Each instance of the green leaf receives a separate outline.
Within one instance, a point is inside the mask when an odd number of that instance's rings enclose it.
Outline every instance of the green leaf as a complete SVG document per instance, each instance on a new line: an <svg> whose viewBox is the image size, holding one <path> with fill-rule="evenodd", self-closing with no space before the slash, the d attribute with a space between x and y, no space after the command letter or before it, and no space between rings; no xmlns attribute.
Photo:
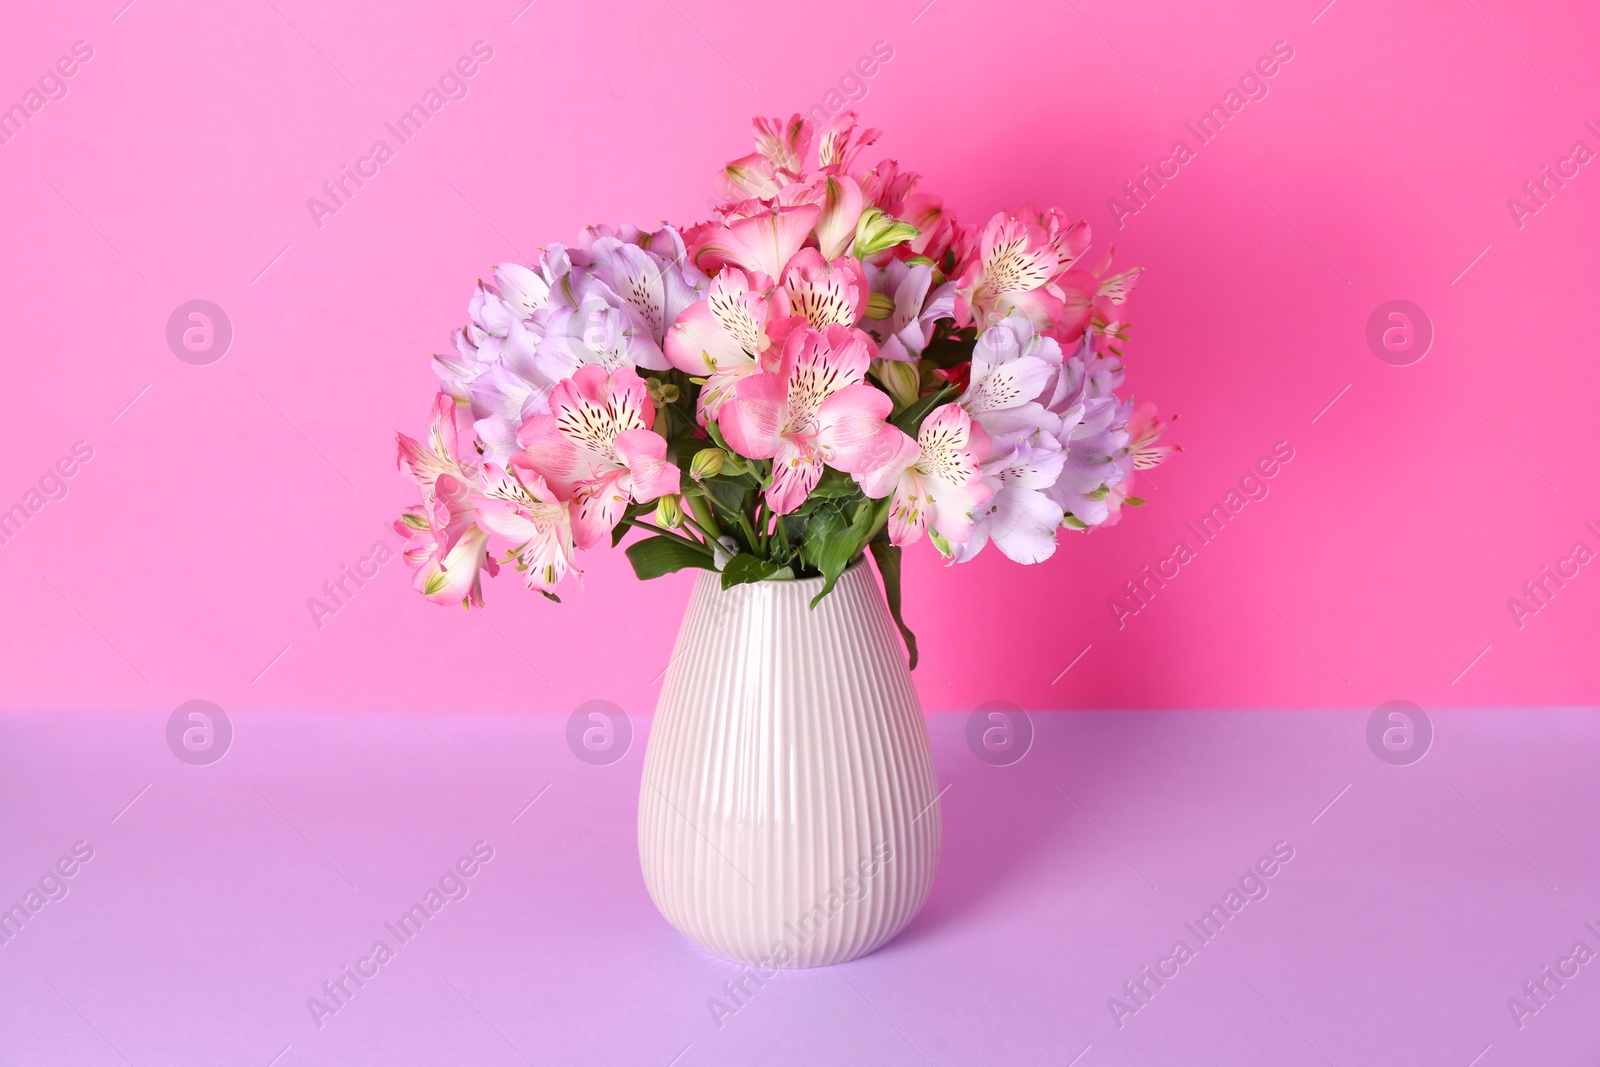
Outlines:
<svg viewBox="0 0 1600 1067"><path fill-rule="evenodd" d="M821 573L822 567L822 554L829 543L838 539L849 529L850 521L835 503L825 502L818 506L807 522L801 544L801 560Z"/></svg>
<svg viewBox="0 0 1600 1067"><path fill-rule="evenodd" d="M668 442L666 459L685 472L688 472L695 454L708 446L707 439L690 436L682 436Z"/></svg>
<svg viewBox="0 0 1600 1067"><path fill-rule="evenodd" d="M947 385L936 392L920 399L892 419L892 424L915 439L925 417L954 390L953 386Z"/></svg>
<svg viewBox="0 0 1600 1067"><path fill-rule="evenodd" d="M690 567L715 570L711 550L693 545L676 537L665 535L656 535L630 544L625 551L639 579L647 580Z"/></svg>
<svg viewBox="0 0 1600 1067"><path fill-rule="evenodd" d="M886 497L880 500L865 499L858 507L848 529L840 535L826 538L819 547L817 553L817 566L824 578L824 586L810 604L813 609L832 589L838 578L861 551L863 546L886 517L892 497Z"/></svg>
<svg viewBox="0 0 1600 1067"><path fill-rule="evenodd" d="M901 594L901 548L886 541L873 541L870 547L884 584L886 598L889 609L905 643L908 656L908 669L914 670L918 662L918 649L915 635L903 620Z"/></svg>
<svg viewBox="0 0 1600 1067"><path fill-rule="evenodd" d="M850 476L828 466L816 486L806 499L824 499L848 496L858 492L860 487Z"/></svg>
<svg viewBox="0 0 1600 1067"><path fill-rule="evenodd" d="M702 483L712 503L730 514L746 511L750 504L750 489L740 480L720 476Z"/></svg>
<svg viewBox="0 0 1600 1067"><path fill-rule="evenodd" d="M771 576L781 569L779 564L751 554L742 553L731 558L722 571L721 587L725 590L737 585L758 582Z"/></svg>
<svg viewBox="0 0 1600 1067"><path fill-rule="evenodd" d="M705 428L712 439L718 446L731 453L734 451L728 445L716 421L712 421L707 423Z"/></svg>

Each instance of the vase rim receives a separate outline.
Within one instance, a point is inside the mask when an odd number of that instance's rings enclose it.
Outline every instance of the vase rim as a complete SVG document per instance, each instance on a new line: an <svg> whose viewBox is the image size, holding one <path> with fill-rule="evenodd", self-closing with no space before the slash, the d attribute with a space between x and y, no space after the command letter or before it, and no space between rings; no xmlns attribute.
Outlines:
<svg viewBox="0 0 1600 1067"><path fill-rule="evenodd" d="M825 576L818 575L802 578L766 578L753 583L742 583L747 585L794 588L814 587L820 589L821 584L825 581ZM868 552L864 551L840 573L840 579L864 566ZM720 572L707 572L710 574L720 579ZM730 592L740 587L736 586L720 592Z"/></svg>

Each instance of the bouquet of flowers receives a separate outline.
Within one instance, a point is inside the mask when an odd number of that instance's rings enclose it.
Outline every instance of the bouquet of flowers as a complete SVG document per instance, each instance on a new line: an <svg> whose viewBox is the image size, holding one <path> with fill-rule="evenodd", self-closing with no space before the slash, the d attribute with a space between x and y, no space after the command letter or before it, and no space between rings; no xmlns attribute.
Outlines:
<svg viewBox="0 0 1600 1067"><path fill-rule="evenodd" d="M1053 555L1057 532L1115 523L1132 496L1134 472L1164 459L1163 419L1120 398L1126 302L1140 271L1082 266L1091 231L1055 209L1000 212L981 225L959 223L891 159L866 169L857 161L878 136L845 111L819 131L803 118L755 120L756 150L723 168L713 218L683 230L589 227L574 246L548 245L536 265L502 264L475 290L452 354L433 357L441 385L425 442L399 435L399 464L423 498L397 522L417 589L433 602L482 606L481 576L508 565L550 600L583 549L641 532L625 551L640 579L692 567L720 571L723 588L766 579L822 576L821 599L851 562L871 550L914 665L916 644L899 613L900 549L925 537L946 560L964 563L991 543L1013 561L1034 564Z"/></svg>

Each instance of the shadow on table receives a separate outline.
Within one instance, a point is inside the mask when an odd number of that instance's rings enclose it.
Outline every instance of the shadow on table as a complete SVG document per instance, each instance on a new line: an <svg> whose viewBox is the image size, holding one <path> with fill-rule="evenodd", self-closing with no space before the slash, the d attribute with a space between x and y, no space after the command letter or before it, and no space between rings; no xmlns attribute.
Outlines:
<svg viewBox="0 0 1600 1067"><path fill-rule="evenodd" d="M1131 712L1053 712L1032 714L1036 735L1029 754L1011 766L991 766L972 755L965 740L966 715L937 716L930 721L942 794L943 846L938 875L927 905L904 933L882 951L911 946L970 922L1019 878L1039 876L1043 851L1049 848L1084 857L1081 867L1101 867L1108 845L1095 827L1114 827L1152 761L1160 763L1168 751L1188 746L1189 720L1184 716Z"/></svg>

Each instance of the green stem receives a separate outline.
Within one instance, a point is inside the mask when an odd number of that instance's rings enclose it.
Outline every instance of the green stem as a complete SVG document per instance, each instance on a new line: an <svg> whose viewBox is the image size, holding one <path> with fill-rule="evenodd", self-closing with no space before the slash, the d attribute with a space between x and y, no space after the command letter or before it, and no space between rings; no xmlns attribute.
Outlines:
<svg viewBox="0 0 1600 1067"><path fill-rule="evenodd" d="M744 530L744 547L755 553L755 548L761 542L755 534L755 530L750 525L750 517L743 512L739 512L739 524Z"/></svg>
<svg viewBox="0 0 1600 1067"><path fill-rule="evenodd" d="M700 533L706 540L707 546L719 540L720 535L708 529L704 526L696 519L689 514L685 514L684 519L685 523Z"/></svg>
<svg viewBox="0 0 1600 1067"><path fill-rule="evenodd" d="M697 522L697 526L703 534L709 528L713 540L721 537L720 527L715 518L715 511L707 499L703 488L695 487L684 492L683 497Z"/></svg>
<svg viewBox="0 0 1600 1067"><path fill-rule="evenodd" d="M791 554L788 535L782 517L779 516L775 524L781 551L786 560Z"/></svg>
<svg viewBox="0 0 1600 1067"><path fill-rule="evenodd" d="M658 534L675 538L708 554L712 554L712 550L702 542L644 521L637 518L623 521L632 527L646 529Z"/></svg>

